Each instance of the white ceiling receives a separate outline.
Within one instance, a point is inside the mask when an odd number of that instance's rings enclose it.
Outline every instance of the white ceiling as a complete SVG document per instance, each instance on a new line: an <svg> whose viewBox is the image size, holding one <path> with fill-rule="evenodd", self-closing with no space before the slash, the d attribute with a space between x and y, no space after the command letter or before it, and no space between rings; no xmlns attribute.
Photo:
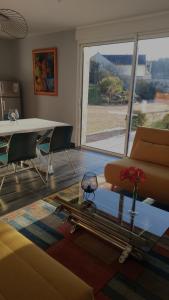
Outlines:
<svg viewBox="0 0 169 300"><path fill-rule="evenodd" d="M161 12L169 10L169 0L0 0L0 8L7 8L16 10L22 14L28 22L30 34L37 34L54 32L62 30L65 30L85 25L98 23L112 20L137 16L148 14Z"/></svg>

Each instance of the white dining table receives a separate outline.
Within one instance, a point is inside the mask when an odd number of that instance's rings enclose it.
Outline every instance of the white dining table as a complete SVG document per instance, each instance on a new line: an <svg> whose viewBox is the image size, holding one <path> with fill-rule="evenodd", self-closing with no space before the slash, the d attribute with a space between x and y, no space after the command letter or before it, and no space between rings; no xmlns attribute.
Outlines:
<svg viewBox="0 0 169 300"><path fill-rule="evenodd" d="M12 135L16 133L37 132L52 130L54 127L61 126L67 126L70 124L59 122L53 121L37 118L28 118L24 119L20 119L16 121L12 121L6 120L4 121L0 121L0 136L8 136ZM47 162L45 158L41 154L37 147L37 155L42 164L42 166L46 166ZM53 167L51 164L49 167L49 173L52 174L53 172Z"/></svg>
<svg viewBox="0 0 169 300"><path fill-rule="evenodd" d="M12 135L16 133L33 132L38 132L53 129L54 127L61 126L66 126L70 124L59 122L53 121L37 118L28 118L26 119L20 119L16 121L7 121L9 120L4 121L0 121L0 136L5 136Z"/></svg>

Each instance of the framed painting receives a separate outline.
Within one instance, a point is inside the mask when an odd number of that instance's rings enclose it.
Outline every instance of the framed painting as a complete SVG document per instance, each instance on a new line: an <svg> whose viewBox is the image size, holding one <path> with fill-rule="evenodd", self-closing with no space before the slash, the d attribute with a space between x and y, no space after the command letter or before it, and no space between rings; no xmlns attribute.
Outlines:
<svg viewBox="0 0 169 300"><path fill-rule="evenodd" d="M58 95L58 75L57 54L57 48L50 48L46 49L37 49L32 51L33 61L33 71L34 89L34 93L37 95Z"/></svg>

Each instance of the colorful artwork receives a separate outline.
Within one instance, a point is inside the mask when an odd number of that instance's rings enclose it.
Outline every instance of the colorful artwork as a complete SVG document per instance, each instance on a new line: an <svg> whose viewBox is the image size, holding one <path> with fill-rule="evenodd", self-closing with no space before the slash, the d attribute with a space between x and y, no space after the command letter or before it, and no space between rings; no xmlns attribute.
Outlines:
<svg viewBox="0 0 169 300"><path fill-rule="evenodd" d="M34 87L34 93L37 95L58 95L58 80L57 59L57 49L55 48L52 48L48 49L41 49L33 50L32 54L33 56L33 67Z"/></svg>

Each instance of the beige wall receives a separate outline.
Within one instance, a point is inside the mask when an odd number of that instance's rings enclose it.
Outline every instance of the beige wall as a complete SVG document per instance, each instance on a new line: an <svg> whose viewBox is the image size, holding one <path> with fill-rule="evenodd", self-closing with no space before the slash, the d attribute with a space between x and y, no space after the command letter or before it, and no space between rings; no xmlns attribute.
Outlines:
<svg viewBox="0 0 169 300"><path fill-rule="evenodd" d="M71 124L75 127L75 107L76 85L76 51L77 51L74 31L68 31L66 32L62 32L51 34L46 35L42 35L31 37L25 39L17 42L18 66L18 72L22 85L23 93L23 97L24 117L38 117L51 120L66 122ZM57 47L58 51L58 67L59 71L58 82L58 96L34 95L33 85L32 66L32 50L42 48L48 48L51 47ZM74 139L74 133L73 135L73 141Z"/></svg>
<svg viewBox="0 0 169 300"><path fill-rule="evenodd" d="M94 43L107 42L122 40L127 40L135 38L136 34L141 38L151 37L163 34L169 35L169 12L167 11L165 12L150 14L123 19L120 19L94 25L82 26L76 29L76 38L79 44L90 43L90 42Z"/></svg>
<svg viewBox="0 0 169 300"><path fill-rule="evenodd" d="M18 78L16 74L17 59L16 46L16 42L12 41L14 40L9 40L1 39L0 42L0 80L5 80L16 79Z"/></svg>

